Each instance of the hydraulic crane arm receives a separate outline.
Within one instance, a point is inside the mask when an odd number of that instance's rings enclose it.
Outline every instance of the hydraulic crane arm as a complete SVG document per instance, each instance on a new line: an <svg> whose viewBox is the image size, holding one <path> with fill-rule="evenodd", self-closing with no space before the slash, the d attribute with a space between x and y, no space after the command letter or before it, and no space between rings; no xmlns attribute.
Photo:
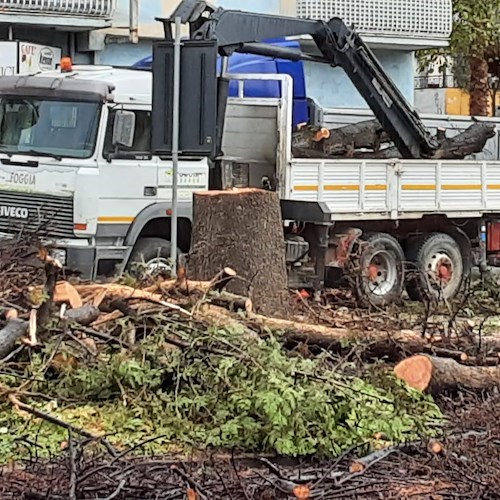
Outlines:
<svg viewBox="0 0 500 500"><path fill-rule="evenodd" d="M190 24L190 39L195 40L216 40L219 53L225 57L236 51L294 60L304 59L342 67L354 85L365 100L404 158L429 158L437 148L438 144L425 128L419 118L377 60L373 53L356 32L348 27L340 18L334 18L327 22L213 8L207 2L198 0L183 0L169 19L163 20L167 38L171 37L171 25L177 17L181 17L181 22ZM285 49L261 42L265 40L281 37L311 35L322 56L318 56L291 49Z"/></svg>

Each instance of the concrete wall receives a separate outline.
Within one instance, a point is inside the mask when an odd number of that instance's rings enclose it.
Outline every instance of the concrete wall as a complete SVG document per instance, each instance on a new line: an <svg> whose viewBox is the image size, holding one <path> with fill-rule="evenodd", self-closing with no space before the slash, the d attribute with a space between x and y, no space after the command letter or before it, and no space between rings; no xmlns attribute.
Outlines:
<svg viewBox="0 0 500 500"><path fill-rule="evenodd" d="M415 108L419 113L432 114L446 114L446 89L435 88L437 89L415 89Z"/></svg>
<svg viewBox="0 0 500 500"><path fill-rule="evenodd" d="M470 97L467 91L456 88L434 89L430 87L425 89L419 89L415 90L415 107L418 112L423 113L453 115L469 116L470 112ZM500 116L500 92L496 96L496 115ZM490 108L489 116L493 116L493 105L492 101L493 95L490 98Z"/></svg>
<svg viewBox="0 0 500 500"><path fill-rule="evenodd" d="M369 107L341 68L332 68L326 65L321 65L313 63L305 63L306 73L306 81L309 97L314 98L321 106L329 108L355 108L366 109ZM413 105L414 99L414 57L413 52L374 50L375 54L384 68L409 102Z"/></svg>

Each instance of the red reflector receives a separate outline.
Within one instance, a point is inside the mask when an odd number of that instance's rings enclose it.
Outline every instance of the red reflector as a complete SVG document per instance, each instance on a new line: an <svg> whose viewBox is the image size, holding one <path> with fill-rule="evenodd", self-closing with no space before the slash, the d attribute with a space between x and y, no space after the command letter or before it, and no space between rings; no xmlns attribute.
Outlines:
<svg viewBox="0 0 500 500"><path fill-rule="evenodd" d="M170 216L172 215L172 209L168 209L166 212L167 215Z"/></svg>
<svg viewBox="0 0 500 500"><path fill-rule="evenodd" d="M87 224L81 223L78 223L74 224L74 230L79 231L86 231L87 229Z"/></svg>

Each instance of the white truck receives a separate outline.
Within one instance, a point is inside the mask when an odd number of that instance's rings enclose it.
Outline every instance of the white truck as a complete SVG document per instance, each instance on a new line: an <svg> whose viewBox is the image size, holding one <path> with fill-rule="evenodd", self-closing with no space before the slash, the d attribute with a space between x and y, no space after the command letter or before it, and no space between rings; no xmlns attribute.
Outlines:
<svg viewBox="0 0 500 500"><path fill-rule="evenodd" d="M329 24L229 11L200 8L197 1L185 0L165 27L177 16L192 24L192 45L183 41L183 75L192 72L193 79L184 79L181 106L181 159L179 167L179 220L178 245L181 252L189 252L193 192L244 183L277 191L281 197L291 287L318 287L330 282L354 265L360 269L357 290L370 302L382 305L401 298L405 285L411 298L419 299L425 292L453 298L472 266L494 263L500 254L500 161L441 161L425 159L432 152L433 142L362 41L338 19ZM143 261L152 269L169 265L171 231L172 165L169 137L172 122L169 96L173 41L168 39L156 45L154 73L107 67L78 67L32 76L0 78L0 231L10 236L25 226L55 241L64 264L92 278ZM226 56L228 47L267 54L271 49L252 42L275 36L309 33L313 27L315 39L326 55L332 49L331 33L335 27L335 56L341 53L352 59L335 61L345 68L406 159L398 160L325 160L292 158L292 78L287 75L215 75L216 52ZM280 98L243 98L245 82L263 79L279 80L282 89ZM238 80L241 91L239 97L223 98L229 80ZM277 57L299 57L281 49ZM234 37L213 28L229 27ZM407 274L407 261L419 272ZM237 23L244 18L244 29Z"/></svg>

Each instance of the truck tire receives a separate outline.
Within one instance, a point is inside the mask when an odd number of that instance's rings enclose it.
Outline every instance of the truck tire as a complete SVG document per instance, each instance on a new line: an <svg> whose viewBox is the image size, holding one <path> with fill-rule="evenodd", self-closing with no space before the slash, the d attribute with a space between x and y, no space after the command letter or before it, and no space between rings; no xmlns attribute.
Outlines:
<svg viewBox="0 0 500 500"><path fill-rule="evenodd" d="M449 300L455 297L460 290L464 276L464 262L460 247L456 240L447 234L443 233L432 233L410 243L407 249L407 260L415 265L415 269L406 286L410 299L420 301L425 298L444 299Z"/></svg>
<svg viewBox="0 0 500 500"><path fill-rule="evenodd" d="M169 273L171 269L170 261L171 243L165 239L153 237L147 237L138 240L133 250L127 266L127 271L136 276L151 275L158 273ZM180 256L181 252L178 248L177 256Z"/></svg>
<svg viewBox="0 0 500 500"><path fill-rule="evenodd" d="M359 261L360 269L358 273L357 286L358 295L363 303L382 307L401 300L405 282L404 263L405 257L401 246L395 238L386 233L374 233L364 238L366 245L362 252Z"/></svg>

